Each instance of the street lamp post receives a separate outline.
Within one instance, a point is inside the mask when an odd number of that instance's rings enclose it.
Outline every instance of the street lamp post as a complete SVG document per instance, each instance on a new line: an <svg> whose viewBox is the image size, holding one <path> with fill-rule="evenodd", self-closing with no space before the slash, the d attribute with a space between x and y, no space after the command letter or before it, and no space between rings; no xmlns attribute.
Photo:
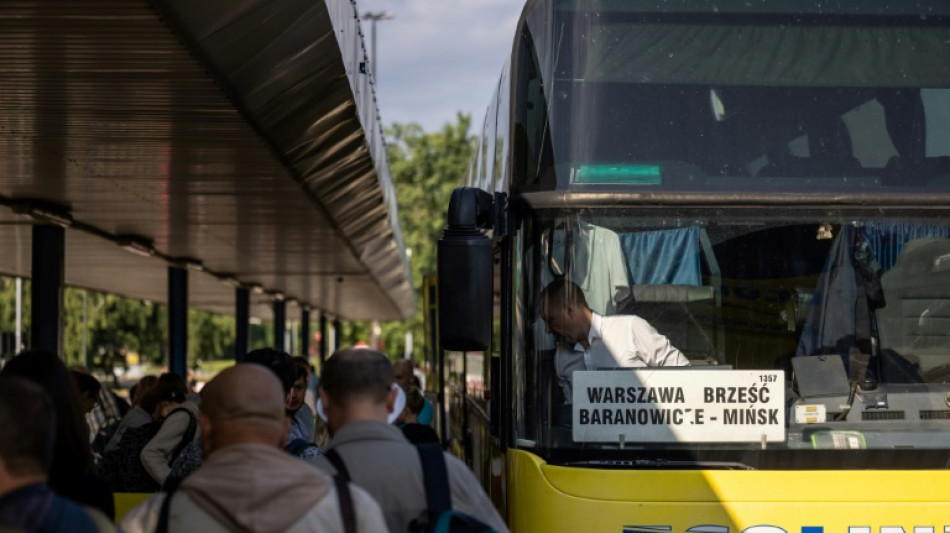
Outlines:
<svg viewBox="0 0 950 533"><path fill-rule="evenodd" d="M395 14L385 11L380 11L378 12L364 12L361 18L364 20L369 20L371 24L371 71L374 83L377 83L377 71L376 67L377 61L376 38L376 22L380 20L390 20L395 18Z"/></svg>

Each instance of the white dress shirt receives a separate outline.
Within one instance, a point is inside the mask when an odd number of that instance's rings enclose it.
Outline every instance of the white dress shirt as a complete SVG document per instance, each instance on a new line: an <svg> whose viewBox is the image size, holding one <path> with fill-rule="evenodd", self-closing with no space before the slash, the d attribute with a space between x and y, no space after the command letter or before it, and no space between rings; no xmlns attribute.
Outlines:
<svg viewBox="0 0 950 533"><path fill-rule="evenodd" d="M555 360L558 381L564 393L566 403L572 403L572 373L577 370L593 370L632 367L690 366L689 361L677 348L673 347L665 336L659 333L647 322L639 317L632 315L601 316L593 312L587 340L590 347L586 349L580 342L570 346L562 344L558 346Z"/></svg>

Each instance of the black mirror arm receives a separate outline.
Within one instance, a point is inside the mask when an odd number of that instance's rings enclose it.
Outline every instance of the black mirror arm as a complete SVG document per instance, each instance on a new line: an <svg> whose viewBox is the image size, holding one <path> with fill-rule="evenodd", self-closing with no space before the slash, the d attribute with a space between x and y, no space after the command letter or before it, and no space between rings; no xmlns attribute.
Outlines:
<svg viewBox="0 0 950 533"><path fill-rule="evenodd" d="M454 189L449 204L446 231L468 233L477 232L484 229L492 229L495 222L493 195L480 189L474 188L462 187Z"/></svg>

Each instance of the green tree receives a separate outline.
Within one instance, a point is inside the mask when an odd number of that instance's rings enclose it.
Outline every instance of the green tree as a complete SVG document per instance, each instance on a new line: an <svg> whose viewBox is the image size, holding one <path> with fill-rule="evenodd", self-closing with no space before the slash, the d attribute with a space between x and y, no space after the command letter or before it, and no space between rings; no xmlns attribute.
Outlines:
<svg viewBox="0 0 950 533"><path fill-rule="evenodd" d="M370 327L369 323L361 322L343 322L342 337L339 344L344 347L356 345L359 342L368 342L370 335Z"/></svg>
<svg viewBox="0 0 950 533"><path fill-rule="evenodd" d="M224 315L191 309L189 309L189 323L188 360L193 364L223 358L233 358L234 344L236 336L236 324L234 316Z"/></svg>
<svg viewBox="0 0 950 533"><path fill-rule="evenodd" d="M383 323L381 338L388 353L394 357L401 357L404 352L406 331L413 333L413 357L417 362L423 359L423 317L421 291L424 276L435 274L437 241L445 224L448 202L453 189L463 185L475 145L475 139L470 133L470 116L458 112L455 123L446 123L439 132L427 133L417 124L394 124L387 131L391 171L396 191L400 221L406 247L412 252L410 260L412 279L417 296L417 310L409 321Z"/></svg>
<svg viewBox="0 0 950 533"><path fill-rule="evenodd" d="M111 367L120 368L125 365L125 356L132 351L138 353L142 360L158 366L167 365L168 309L166 305L143 300L70 287L64 290L64 316L63 351L67 365L80 365L104 369L107 373ZM189 363L232 357L235 334L234 316L221 315L192 309L189 313ZM0 332L15 332L15 278L0 277ZM30 281L24 278L22 316L24 343L29 345L30 309Z"/></svg>
<svg viewBox="0 0 950 533"><path fill-rule="evenodd" d="M0 331L8 333L15 333L16 315L15 305L16 297L16 291L15 278L9 277L0 277ZM29 343L28 334L31 322L31 306L29 298L31 288L30 279L23 279L22 283L23 301L22 299L21 318L23 341L25 343Z"/></svg>

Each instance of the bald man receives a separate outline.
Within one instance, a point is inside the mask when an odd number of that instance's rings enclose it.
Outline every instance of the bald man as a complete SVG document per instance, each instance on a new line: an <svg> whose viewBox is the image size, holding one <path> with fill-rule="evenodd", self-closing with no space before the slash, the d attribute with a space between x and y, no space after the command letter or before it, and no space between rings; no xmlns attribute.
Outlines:
<svg viewBox="0 0 950 533"><path fill-rule="evenodd" d="M344 531L338 495L332 478L282 451L287 436L289 421L285 414L285 396L281 384L272 372L263 366L245 362L223 371L204 387L199 421L205 460L201 468L184 480L178 490L170 495L168 531L198 531L209 532L242 531L268 532ZM349 485L358 532L387 531L379 505L362 489ZM166 494L158 494L130 511L120 525L128 533L155 531Z"/></svg>

